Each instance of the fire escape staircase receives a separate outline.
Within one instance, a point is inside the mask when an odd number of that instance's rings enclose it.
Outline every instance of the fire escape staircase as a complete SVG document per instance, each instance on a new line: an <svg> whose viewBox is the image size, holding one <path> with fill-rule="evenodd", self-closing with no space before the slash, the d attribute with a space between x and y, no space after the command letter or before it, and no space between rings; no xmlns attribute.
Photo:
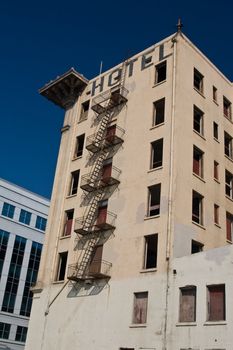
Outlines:
<svg viewBox="0 0 233 350"><path fill-rule="evenodd" d="M115 228L114 224L108 224L98 227L98 224L95 224L98 213L98 205L103 196L104 187L96 187L96 185L100 179L104 161L106 158L108 153L104 146L108 126L114 113L115 107L128 101L126 97L128 92L122 85L125 79L126 63L122 68L121 81L118 86L102 94L95 99L93 99L92 109L98 114L102 114L100 125L93 142L95 148L88 150L95 153L97 148L98 156L91 173L89 176L87 187L83 187L83 190L89 192L93 191L93 195L91 203L85 216L76 220L75 232L83 236L89 237L91 238L87 240L85 248L80 260L75 264L69 265L68 270L68 279L76 282L92 278L97 278L110 277L110 272L111 264L101 259L101 266L100 264L101 273L95 274L91 276L90 265L94 250L98 243L100 238L99 233L103 230ZM115 221L116 215L107 211L107 215Z"/></svg>

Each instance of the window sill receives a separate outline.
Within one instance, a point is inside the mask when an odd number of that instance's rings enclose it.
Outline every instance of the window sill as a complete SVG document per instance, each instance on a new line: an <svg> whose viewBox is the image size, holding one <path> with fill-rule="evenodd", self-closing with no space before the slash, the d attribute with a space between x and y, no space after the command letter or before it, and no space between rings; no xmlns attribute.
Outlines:
<svg viewBox="0 0 233 350"><path fill-rule="evenodd" d="M71 237L71 235L65 235L67 236L62 236L58 239L63 240Z"/></svg>
<svg viewBox="0 0 233 350"><path fill-rule="evenodd" d="M218 223L214 223L215 226L221 229L221 227Z"/></svg>
<svg viewBox="0 0 233 350"><path fill-rule="evenodd" d="M230 244L233 244L233 242L232 241L227 239L226 242Z"/></svg>
<svg viewBox="0 0 233 350"><path fill-rule="evenodd" d="M157 270L157 268L147 268L149 269L144 269L140 270L140 273L145 273L156 272Z"/></svg>
<svg viewBox="0 0 233 350"><path fill-rule="evenodd" d="M206 138L204 136L194 129L193 128L193 132L203 139L204 140L206 141Z"/></svg>
<svg viewBox="0 0 233 350"><path fill-rule="evenodd" d="M78 124L83 122L87 120L89 118L87 117L84 118L78 121Z"/></svg>
<svg viewBox="0 0 233 350"><path fill-rule="evenodd" d="M205 97L202 91L198 90L197 88L193 87L194 90L200 95L204 98L205 98Z"/></svg>
<svg viewBox="0 0 233 350"><path fill-rule="evenodd" d="M156 83L151 87L153 88L158 86L166 82L166 79L158 83Z"/></svg>
<svg viewBox="0 0 233 350"><path fill-rule="evenodd" d="M214 137L214 140L218 143L220 144L220 141Z"/></svg>
<svg viewBox="0 0 233 350"><path fill-rule="evenodd" d="M194 221L192 221L193 224L204 230L206 230L206 228L202 225L198 223L197 223Z"/></svg>
<svg viewBox="0 0 233 350"><path fill-rule="evenodd" d="M193 172L193 175L204 183L206 183L206 181L200 176Z"/></svg>
<svg viewBox="0 0 233 350"><path fill-rule="evenodd" d="M70 195L67 196L66 199L72 198L76 196L77 196L77 192L76 194Z"/></svg>
<svg viewBox="0 0 233 350"><path fill-rule="evenodd" d="M223 325L227 325L227 322L225 321L207 321L202 325L207 326Z"/></svg>
<svg viewBox="0 0 233 350"><path fill-rule="evenodd" d="M220 184L220 181L218 179L214 178L214 181L219 184Z"/></svg>
<svg viewBox="0 0 233 350"><path fill-rule="evenodd" d="M160 217L160 214L152 216L147 216L143 219L145 220L147 220L154 219Z"/></svg>
<svg viewBox="0 0 233 350"><path fill-rule="evenodd" d="M227 195L225 195L226 198L232 202L233 202L233 199Z"/></svg>
<svg viewBox="0 0 233 350"><path fill-rule="evenodd" d="M225 159L226 157L229 161L233 162L233 159L228 156L225 154Z"/></svg>
<svg viewBox="0 0 233 350"><path fill-rule="evenodd" d="M182 327L185 326L183 327L192 326L197 326L197 323L195 322L178 322L177 324L176 322L176 327Z"/></svg>
<svg viewBox="0 0 233 350"><path fill-rule="evenodd" d="M145 323L143 324L132 324L128 327L131 328L146 328L147 326L147 324Z"/></svg>
<svg viewBox="0 0 233 350"><path fill-rule="evenodd" d="M61 280L63 281L53 281L52 284L55 285L64 284L65 282L65 280Z"/></svg>
<svg viewBox="0 0 233 350"><path fill-rule="evenodd" d="M74 161L78 159L80 159L84 156L82 154L81 156L75 157L73 157L72 161Z"/></svg>
<svg viewBox="0 0 233 350"><path fill-rule="evenodd" d="M224 114L224 116L232 125L233 123L232 119L231 119L227 116Z"/></svg>
<svg viewBox="0 0 233 350"><path fill-rule="evenodd" d="M149 130L152 130L164 125L166 123L164 122L159 124L158 124L151 127Z"/></svg>
<svg viewBox="0 0 233 350"><path fill-rule="evenodd" d="M149 173L159 170L163 169L163 166L160 166L160 167L150 169L150 170L146 172Z"/></svg>
<svg viewBox="0 0 233 350"><path fill-rule="evenodd" d="M213 101L218 107L219 105L217 101L213 99Z"/></svg>

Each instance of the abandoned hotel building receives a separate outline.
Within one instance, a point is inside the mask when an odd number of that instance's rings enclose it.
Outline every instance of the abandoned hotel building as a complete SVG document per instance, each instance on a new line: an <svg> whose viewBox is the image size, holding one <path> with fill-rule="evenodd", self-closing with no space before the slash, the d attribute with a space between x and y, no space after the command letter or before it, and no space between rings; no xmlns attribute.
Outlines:
<svg viewBox="0 0 233 350"><path fill-rule="evenodd" d="M233 125L232 113L233 85L200 51L185 35L179 31L90 81L73 69L44 86L40 91L42 95L64 109L65 114L46 237L37 284L34 289L34 297L26 350L42 350L79 349L83 350L224 349L232 349L233 341L233 248Z"/></svg>

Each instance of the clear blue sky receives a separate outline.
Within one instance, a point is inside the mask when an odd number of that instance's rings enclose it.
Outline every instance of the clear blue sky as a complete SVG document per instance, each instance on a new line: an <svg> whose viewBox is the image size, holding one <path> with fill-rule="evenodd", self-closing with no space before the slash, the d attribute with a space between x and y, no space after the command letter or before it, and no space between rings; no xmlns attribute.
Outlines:
<svg viewBox="0 0 233 350"><path fill-rule="evenodd" d="M103 70L107 69L122 61L127 56L139 52L174 32L178 17L181 17L184 24L184 32L217 66L229 79L233 80L233 5L232 1L212 1L206 0L186 1L138 1L121 1L77 1L70 0L4 1L0 5L0 65L1 87L0 100L1 104L0 115L1 128L0 147L0 177L17 184L46 197L50 197L60 139L60 130L65 112L38 95L38 89L73 66L77 70L90 79L98 73L101 59L103 61Z"/></svg>

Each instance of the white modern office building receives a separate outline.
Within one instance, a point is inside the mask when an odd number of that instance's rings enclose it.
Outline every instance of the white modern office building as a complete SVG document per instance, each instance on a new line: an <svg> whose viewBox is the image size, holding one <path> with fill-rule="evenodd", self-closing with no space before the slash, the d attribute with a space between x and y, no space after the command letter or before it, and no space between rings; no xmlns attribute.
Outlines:
<svg viewBox="0 0 233 350"><path fill-rule="evenodd" d="M219 71L216 67L182 32L179 25L177 32L115 67L90 80L84 77L73 69L44 86L40 91L42 95L65 110L64 122L51 203L46 239L34 297L26 350L179 350L184 349L207 350L231 350L233 345L233 302L232 266L233 260L233 121L232 112L233 90L232 82Z"/></svg>
<svg viewBox="0 0 233 350"><path fill-rule="evenodd" d="M36 194L2 179L0 179L0 349L10 350L20 350L24 349L27 333L29 317L31 312L32 298L31 286L35 284L39 267L40 260L46 225L48 212L50 201Z"/></svg>

